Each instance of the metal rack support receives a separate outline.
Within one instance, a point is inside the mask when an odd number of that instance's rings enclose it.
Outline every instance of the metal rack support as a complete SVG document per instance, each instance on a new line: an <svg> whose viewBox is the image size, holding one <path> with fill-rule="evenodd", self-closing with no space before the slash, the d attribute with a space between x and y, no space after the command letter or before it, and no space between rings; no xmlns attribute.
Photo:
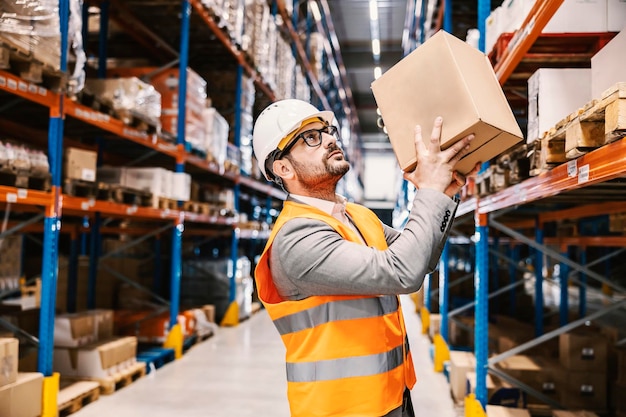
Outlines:
<svg viewBox="0 0 626 417"><path fill-rule="evenodd" d="M477 213L475 218L476 226L476 244L475 297L476 301L475 312L475 335L474 339L476 364L476 399L482 406L484 410L487 403L487 388L486 384L488 349L488 301L489 269L488 218L487 214L483 214Z"/></svg>
<svg viewBox="0 0 626 417"><path fill-rule="evenodd" d="M447 241L442 252L439 264L439 310L441 318L440 333L446 343L449 341L448 320L449 289L450 274L449 267L449 261L450 245Z"/></svg>

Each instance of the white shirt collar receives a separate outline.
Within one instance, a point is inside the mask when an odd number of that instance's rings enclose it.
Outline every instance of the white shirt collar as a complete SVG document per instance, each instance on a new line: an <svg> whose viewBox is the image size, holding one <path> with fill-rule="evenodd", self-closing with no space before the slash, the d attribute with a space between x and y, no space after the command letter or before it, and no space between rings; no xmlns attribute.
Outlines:
<svg viewBox="0 0 626 417"><path fill-rule="evenodd" d="M290 196L299 201L317 208L326 213L330 215L333 215L334 208L336 204L343 206L344 211L345 209L347 199L343 196L336 194L336 201L334 202L317 198L305 196L290 194Z"/></svg>

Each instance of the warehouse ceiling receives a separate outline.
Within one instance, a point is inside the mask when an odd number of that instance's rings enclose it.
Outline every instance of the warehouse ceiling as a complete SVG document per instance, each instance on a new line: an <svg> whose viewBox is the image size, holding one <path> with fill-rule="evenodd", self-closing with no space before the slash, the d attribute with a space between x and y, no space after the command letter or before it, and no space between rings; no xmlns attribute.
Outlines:
<svg viewBox="0 0 626 417"><path fill-rule="evenodd" d="M369 85L374 79L374 69L376 65L372 51L372 37L370 27L370 0L327 0L333 25L340 45L341 53L346 70L349 88L351 89L359 121L362 141L366 149L374 149L382 151L391 151L387 137L377 124L376 104ZM381 48L380 57L380 65L383 73L401 59L403 55L402 39L409 4L416 2L409 0L378 0L379 32ZM465 39L467 30L477 26L477 1L457 0L452 2L452 33L461 39ZM426 37L441 27L441 20L439 6L443 1L432 0L425 17ZM496 1L492 1L496 7Z"/></svg>

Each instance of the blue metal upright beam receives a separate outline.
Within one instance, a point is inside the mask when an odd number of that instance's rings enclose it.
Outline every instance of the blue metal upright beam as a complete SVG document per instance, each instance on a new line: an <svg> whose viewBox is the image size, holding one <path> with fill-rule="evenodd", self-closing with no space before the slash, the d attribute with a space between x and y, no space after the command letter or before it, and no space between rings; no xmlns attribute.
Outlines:
<svg viewBox="0 0 626 417"><path fill-rule="evenodd" d="M181 262L182 244L182 238L184 230L184 224L180 220L173 228L172 236L171 257L171 270L170 293L170 330L177 322L180 306L180 285L182 274Z"/></svg>
<svg viewBox="0 0 626 417"><path fill-rule="evenodd" d="M63 94L61 96L57 107L51 108L48 135L48 154L50 170L52 179L53 201L47 210L44 220L42 266L41 276L42 280L40 314L39 349L36 369L46 377L52 376L53 372L52 360L53 356L54 326L58 272L58 243L61 224L60 219L61 179L63 136ZM59 9L61 44L61 54L60 67L61 71L67 71L67 57L69 10L69 0L59 0Z"/></svg>
<svg viewBox="0 0 626 417"><path fill-rule="evenodd" d="M543 294L543 254L540 250L536 249L534 262L535 276L535 336L541 336L543 332L544 299ZM543 245L544 237L542 226L538 222L535 229L535 240L539 245Z"/></svg>
<svg viewBox="0 0 626 417"><path fill-rule="evenodd" d="M489 271L489 253L487 215L483 214L477 214L476 223L476 244L475 297L475 337L476 379L476 398L481 404L484 410L488 401L486 384L488 357L488 315Z"/></svg>
<svg viewBox="0 0 626 417"><path fill-rule="evenodd" d="M186 110L187 88L187 73L189 50L189 33L191 10L191 6L188 0L182 0L179 66L178 99L178 111L176 143L180 151L185 148L186 140ZM180 307L180 291L182 272L182 238L184 230L183 218L180 217L174 227L172 234L171 254L170 307L170 329L176 325ZM180 159L180 155L176 162L175 172L179 173L184 172L184 161Z"/></svg>
<svg viewBox="0 0 626 417"><path fill-rule="evenodd" d="M239 147L241 142L242 94L243 94L243 68L240 64L237 69L235 108L234 131L234 145ZM239 241L239 234L236 229L232 231L231 246L231 270L229 274L229 302L231 303L236 300L236 276ZM238 213L240 209L240 184L235 184L233 192L234 196L234 202L235 212Z"/></svg>
<svg viewBox="0 0 626 417"><path fill-rule="evenodd" d="M485 51L486 45L486 21L491 11L491 0L478 0L478 8L477 27L479 31L480 35L479 42L479 50L486 53L490 51Z"/></svg>
<svg viewBox="0 0 626 417"><path fill-rule="evenodd" d="M444 3L443 30L449 33L452 33L453 29L452 24L452 0L445 0Z"/></svg>
<svg viewBox="0 0 626 417"><path fill-rule="evenodd" d="M559 318L560 326L564 326L568 323L569 319L569 309L568 300L569 302L568 289L569 267L566 263L560 263L559 271L560 283L560 299ZM569 257L569 247L565 247L561 254L565 257Z"/></svg>
<svg viewBox="0 0 626 417"><path fill-rule="evenodd" d="M449 269L449 250L450 243L447 241L442 252L439 265L439 310L441 318L440 333L447 344L449 339L448 331L449 289L450 274Z"/></svg>
<svg viewBox="0 0 626 417"><path fill-rule="evenodd" d="M432 274L427 274L424 279L423 286L424 307L430 312L431 310L432 312L431 305L431 288L430 290L431 284Z"/></svg>
<svg viewBox="0 0 626 417"><path fill-rule="evenodd" d="M155 294L161 294L162 288L162 269L163 263L160 255L162 250L162 244L160 236L156 236L154 243L154 250L155 256L154 269L153 282L152 289Z"/></svg>

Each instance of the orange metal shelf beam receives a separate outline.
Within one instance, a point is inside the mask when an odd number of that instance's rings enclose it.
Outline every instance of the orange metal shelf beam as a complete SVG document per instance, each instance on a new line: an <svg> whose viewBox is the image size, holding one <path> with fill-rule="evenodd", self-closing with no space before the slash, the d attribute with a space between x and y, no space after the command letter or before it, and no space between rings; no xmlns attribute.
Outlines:
<svg viewBox="0 0 626 417"><path fill-rule="evenodd" d="M284 0L277 0L276 2L278 10L283 20L283 23L287 29L291 38L296 48L299 59L308 76L312 86L315 92L325 108L330 109L331 107L318 82L317 78L314 74L306 53L302 45L300 37L293 26L291 19L286 9Z"/></svg>
<svg viewBox="0 0 626 417"><path fill-rule="evenodd" d="M265 82L257 71L253 69L247 61L244 53L237 48L229 37L218 25L200 0L190 0L191 5L215 35L229 51L234 57L240 65L242 65L250 77L254 79L255 84L273 101L276 99L273 92Z"/></svg>
<svg viewBox="0 0 626 417"><path fill-rule="evenodd" d="M564 0L537 0L509 45L501 60L494 66L494 70L501 85L503 85L529 50L543 30L546 25L558 9Z"/></svg>
<svg viewBox="0 0 626 417"><path fill-rule="evenodd" d="M6 186L0 186L0 201L4 203L12 203L24 205L47 206L52 204L52 193L43 191L17 188Z"/></svg>
<svg viewBox="0 0 626 417"><path fill-rule="evenodd" d="M552 245L584 246L607 247L626 247L626 236L575 236L573 237L552 237L544 238L544 243Z"/></svg>
<svg viewBox="0 0 626 417"><path fill-rule="evenodd" d="M603 182L622 176L626 174L626 137L613 143L604 146L578 158L556 167L536 177L531 178L480 200L478 208L480 213L486 213L505 208L528 203L564 192ZM570 170L576 174L569 175Z"/></svg>
<svg viewBox="0 0 626 417"><path fill-rule="evenodd" d="M263 183L254 179L248 177L240 176L238 182L248 187L264 193L275 198L280 199L286 199L286 193L273 187L273 186L267 183Z"/></svg>
<svg viewBox="0 0 626 417"><path fill-rule="evenodd" d="M165 141L161 139L156 135L149 135L145 132L138 130L126 125L120 120L95 110L66 98L64 104L65 114L80 120L114 134L120 137L153 149L159 152L175 158L179 155L176 145Z"/></svg>
<svg viewBox="0 0 626 417"><path fill-rule="evenodd" d="M32 102L51 108L59 105L60 101L60 96L40 86L33 84L5 71L0 71L0 90L6 91L10 93L21 97Z"/></svg>
<svg viewBox="0 0 626 417"><path fill-rule="evenodd" d="M158 220L178 220L182 217L185 222L202 223L206 224L230 226L235 223L235 219L217 216L212 216L178 210L162 209L129 205L106 201L63 195L62 200L63 213L72 214L83 216L98 212L102 213L108 216L124 218L131 217Z"/></svg>
<svg viewBox="0 0 626 417"><path fill-rule="evenodd" d="M542 223L566 219L570 220L617 213L626 213L626 202L623 202L607 202L595 204L591 204L564 210L554 211L539 214L539 222Z"/></svg>

